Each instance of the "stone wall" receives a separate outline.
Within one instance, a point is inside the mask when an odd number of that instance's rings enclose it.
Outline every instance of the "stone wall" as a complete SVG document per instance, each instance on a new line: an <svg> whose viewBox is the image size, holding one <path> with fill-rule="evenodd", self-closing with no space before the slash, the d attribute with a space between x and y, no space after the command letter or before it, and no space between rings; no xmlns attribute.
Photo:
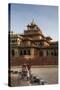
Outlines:
<svg viewBox="0 0 60 90"><path fill-rule="evenodd" d="M49 57L40 57L30 58L26 59L23 55L23 57L14 57L10 58L10 65L13 66L17 66L21 65L25 63L30 63L32 65L58 65L58 57L57 56Z"/></svg>

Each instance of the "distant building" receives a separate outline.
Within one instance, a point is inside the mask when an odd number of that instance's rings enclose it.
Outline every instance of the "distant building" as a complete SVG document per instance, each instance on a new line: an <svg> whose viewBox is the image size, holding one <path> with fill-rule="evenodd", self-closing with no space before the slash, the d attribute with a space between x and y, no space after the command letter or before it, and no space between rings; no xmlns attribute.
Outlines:
<svg viewBox="0 0 60 90"><path fill-rule="evenodd" d="M47 36L44 36L43 32L42 34L42 31L34 21L33 19L31 23L27 25L27 29L26 31L25 29L23 34L17 34L13 32L10 32L10 56L11 58L18 57L23 57L23 56L27 58L28 58L41 57L39 58L44 57L57 57L58 59L58 41L54 42L56 41L52 41L52 38L49 36L45 37Z"/></svg>

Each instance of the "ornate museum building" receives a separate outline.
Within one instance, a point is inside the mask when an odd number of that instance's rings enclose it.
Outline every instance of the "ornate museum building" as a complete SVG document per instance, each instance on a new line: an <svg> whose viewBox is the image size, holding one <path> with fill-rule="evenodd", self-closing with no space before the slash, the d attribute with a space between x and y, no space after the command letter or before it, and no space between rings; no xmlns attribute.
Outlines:
<svg viewBox="0 0 60 90"><path fill-rule="evenodd" d="M11 64L14 65L19 65L26 62L29 62L34 65L39 65L43 64L41 65L50 64L58 64L58 41L53 41L51 37L49 36L44 36L44 34L43 34L41 29L39 28L37 24L36 25L33 19L31 23L27 25L27 29L26 31L25 29L23 34L19 34L12 32L8 33L10 34L10 54Z"/></svg>

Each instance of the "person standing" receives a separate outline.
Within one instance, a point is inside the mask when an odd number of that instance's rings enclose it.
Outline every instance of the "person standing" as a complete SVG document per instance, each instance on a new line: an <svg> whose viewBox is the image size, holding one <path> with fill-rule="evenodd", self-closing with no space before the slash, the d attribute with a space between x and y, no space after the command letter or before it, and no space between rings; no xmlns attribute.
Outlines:
<svg viewBox="0 0 60 90"><path fill-rule="evenodd" d="M28 72L27 73L28 79L30 79L31 73L31 66L32 65L28 64L27 65Z"/></svg>
<svg viewBox="0 0 60 90"><path fill-rule="evenodd" d="M26 64L23 64L22 67L22 78L25 79L23 78L27 77L27 68Z"/></svg>

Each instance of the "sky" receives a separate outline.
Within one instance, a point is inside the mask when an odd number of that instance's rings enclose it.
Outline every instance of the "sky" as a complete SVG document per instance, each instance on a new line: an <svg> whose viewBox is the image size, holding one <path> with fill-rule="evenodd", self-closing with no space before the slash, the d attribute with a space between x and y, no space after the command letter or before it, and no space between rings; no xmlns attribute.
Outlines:
<svg viewBox="0 0 60 90"><path fill-rule="evenodd" d="M46 5L48 6L42 5L32 5L28 4L30 5L26 4L11 4L10 17L10 25L11 23L10 27L11 26L10 30L16 32L16 33L20 33L20 34L24 32L24 30L28 29L26 27L26 26L31 23L34 18L34 20L35 22L42 31L44 35L45 36L49 36L55 41L59 40L58 39L58 6L50 6Z"/></svg>

